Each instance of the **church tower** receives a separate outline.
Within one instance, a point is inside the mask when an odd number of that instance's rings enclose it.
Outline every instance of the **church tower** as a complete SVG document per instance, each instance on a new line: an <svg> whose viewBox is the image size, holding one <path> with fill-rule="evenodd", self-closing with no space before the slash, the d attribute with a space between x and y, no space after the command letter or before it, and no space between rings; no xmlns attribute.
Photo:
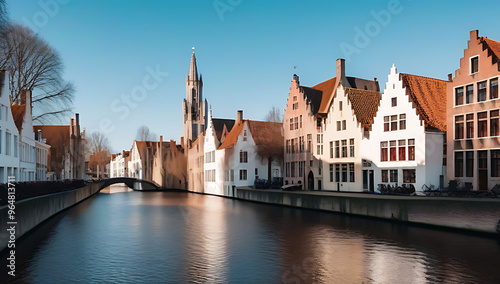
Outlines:
<svg viewBox="0 0 500 284"><path fill-rule="evenodd" d="M189 146L205 129L207 123L206 110L207 102L202 99L202 90L203 84L201 75L198 77L197 67L194 47L192 52L189 72L186 76L186 97L183 101L183 134L185 146Z"/></svg>

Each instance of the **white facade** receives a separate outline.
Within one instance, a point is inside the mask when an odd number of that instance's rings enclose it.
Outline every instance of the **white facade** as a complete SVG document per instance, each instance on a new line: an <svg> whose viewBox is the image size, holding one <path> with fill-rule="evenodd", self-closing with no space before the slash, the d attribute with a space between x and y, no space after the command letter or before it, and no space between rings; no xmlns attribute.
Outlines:
<svg viewBox="0 0 500 284"><path fill-rule="evenodd" d="M130 152L130 160L128 164L128 177L136 178L139 179L143 179L143 173L141 155L140 157L137 141L134 141L132 148Z"/></svg>
<svg viewBox="0 0 500 284"><path fill-rule="evenodd" d="M36 174L35 179L38 181L45 181L50 177L47 177L48 165L48 154L51 146L47 144L46 143L46 139L44 139L43 140L41 131L38 131L37 136L35 141L36 157Z"/></svg>
<svg viewBox="0 0 500 284"><path fill-rule="evenodd" d="M220 144L220 141L218 141L215 131L211 115L209 118L208 127L206 131L204 146L204 192L210 194L223 195L222 186L223 184L224 158L221 151L216 151Z"/></svg>
<svg viewBox="0 0 500 284"><path fill-rule="evenodd" d="M411 101L394 65L390 72L377 114L374 121L370 135L370 139L364 139L360 146L363 150L362 156L365 161L363 169L363 189L368 190L377 189L379 184L392 185L412 184L417 191L421 191L424 184L437 190L440 182L440 175L446 174L443 165L443 144L446 133L437 131L426 131L424 120L418 115L414 104L420 103Z"/></svg>
<svg viewBox="0 0 500 284"><path fill-rule="evenodd" d="M22 123L22 128L20 131L19 142L20 172L19 181L34 181L36 178L36 156L35 139L33 129L31 106L31 91L23 91L21 103L25 105L25 109L24 116Z"/></svg>
<svg viewBox="0 0 500 284"><path fill-rule="evenodd" d="M18 130L14 122L10 106L9 93L8 73L5 71L0 71L0 88L1 86L0 95L0 183L4 183L8 181L8 176L15 176L17 181L19 174L19 160L18 149L14 149L18 143L18 139L19 135Z"/></svg>
<svg viewBox="0 0 500 284"><path fill-rule="evenodd" d="M109 166L109 176L110 178L119 177L127 177L128 173L126 170L127 166L126 163L126 159L123 155L122 153L116 155L113 159L111 159Z"/></svg>

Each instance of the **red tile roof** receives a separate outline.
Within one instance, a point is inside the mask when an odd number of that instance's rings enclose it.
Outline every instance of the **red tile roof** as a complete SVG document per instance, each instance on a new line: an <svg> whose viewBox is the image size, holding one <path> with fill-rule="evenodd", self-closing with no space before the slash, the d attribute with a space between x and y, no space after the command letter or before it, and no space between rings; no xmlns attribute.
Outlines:
<svg viewBox="0 0 500 284"><path fill-rule="evenodd" d="M236 125L234 125L232 129L226 137L224 141L218 149L223 149L232 146L236 143L239 136L243 129L245 124L247 124L251 135L256 145L275 144L279 145L283 144L282 123L271 122L257 121L248 120L244 120Z"/></svg>
<svg viewBox="0 0 500 284"><path fill-rule="evenodd" d="M380 102L381 95L380 92L376 91L365 90L349 88L345 88L346 93L358 122L362 124L363 127L370 127L374 120L374 116L376 115Z"/></svg>
<svg viewBox="0 0 500 284"><path fill-rule="evenodd" d="M500 59L500 42L495 41L487 38L485 37L480 37L480 41L486 44L486 45L492 52L496 57L497 60Z"/></svg>
<svg viewBox="0 0 500 284"><path fill-rule="evenodd" d="M446 104L447 98L446 94L447 90L447 81L431 78L401 73L399 74L408 95L415 106L418 114L425 123L426 127L430 126L441 131L446 131Z"/></svg>
<svg viewBox="0 0 500 284"><path fill-rule="evenodd" d="M13 119L17 128L20 134L21 132L26 110L26 104L19 105L15 104L11 106L11 108Z"/></svg>
<svg viewBox="0 0 500 284"><path fill-rule="evenodd" d="M336 77L334 77L330 79L316 85L311 88L321 91L322 93L321 103L318 112L321 113L326 113L328 112L329 104L334 94L334 89L337 81Z"/></svg>

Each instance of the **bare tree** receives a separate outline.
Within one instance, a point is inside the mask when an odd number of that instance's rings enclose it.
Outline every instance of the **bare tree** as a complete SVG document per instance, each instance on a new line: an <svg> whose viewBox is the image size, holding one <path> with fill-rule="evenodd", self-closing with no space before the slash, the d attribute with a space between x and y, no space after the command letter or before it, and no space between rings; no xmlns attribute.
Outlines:
<svg viewBox="0 0 500 284"><path fill-rule="evenodd" d="M279 108L274 106L272 108L266 116L265 119L265 121L274 122L282 122L282 119L283 117Z"/></svg>
<svg viewBox="0 0 500 284"><path fill-rule="evenodd" d="M93 131L87 139L87 144L90 155L89 162L89 166L91 170L97 172L98 167L103 174L106 166L110 160L110 147L108 138L100 131Z"/></svg>
<svg viewBox="0 0 500 284"><path fill-rule="evenodd" d="M10 96L13 102L20 102L20 95L22 90L30 90L33 95L32 102L34 115L32 120L42 123L50 121L56 118L61 118L71 110L75 90L73 84L63 79L63 64L59 53L45 41L37 36L27 27L16 24L7 27L0 37L0 68L9 71Z"/></svg>
<svg viewBox="0 0 500 284"><path fill-rule="evenodd" d="M150 131L150 129L146 126L141 126L138 130L136 136L136 140L139 141L157 141L158 139L158 137L156 133Z"/></svg>

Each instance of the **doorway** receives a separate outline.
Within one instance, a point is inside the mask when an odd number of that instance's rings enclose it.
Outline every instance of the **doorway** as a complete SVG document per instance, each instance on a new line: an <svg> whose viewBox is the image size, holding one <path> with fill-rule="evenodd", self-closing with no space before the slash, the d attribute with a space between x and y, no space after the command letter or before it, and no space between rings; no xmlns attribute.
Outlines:
<svg viewBox="0 0 500 284"><path fill-rule="evenodd" d="M308 175L308 190L314 190L314 175L312 171L310 171Z"/></svg>
<svg viewBox="0 0 500 284"><path fill-rule="evenodd" d="M477 151L478 159L478 190L488 190L488 179L487 158L487 152L488 151L485 150L481 151Z"/></svg>

